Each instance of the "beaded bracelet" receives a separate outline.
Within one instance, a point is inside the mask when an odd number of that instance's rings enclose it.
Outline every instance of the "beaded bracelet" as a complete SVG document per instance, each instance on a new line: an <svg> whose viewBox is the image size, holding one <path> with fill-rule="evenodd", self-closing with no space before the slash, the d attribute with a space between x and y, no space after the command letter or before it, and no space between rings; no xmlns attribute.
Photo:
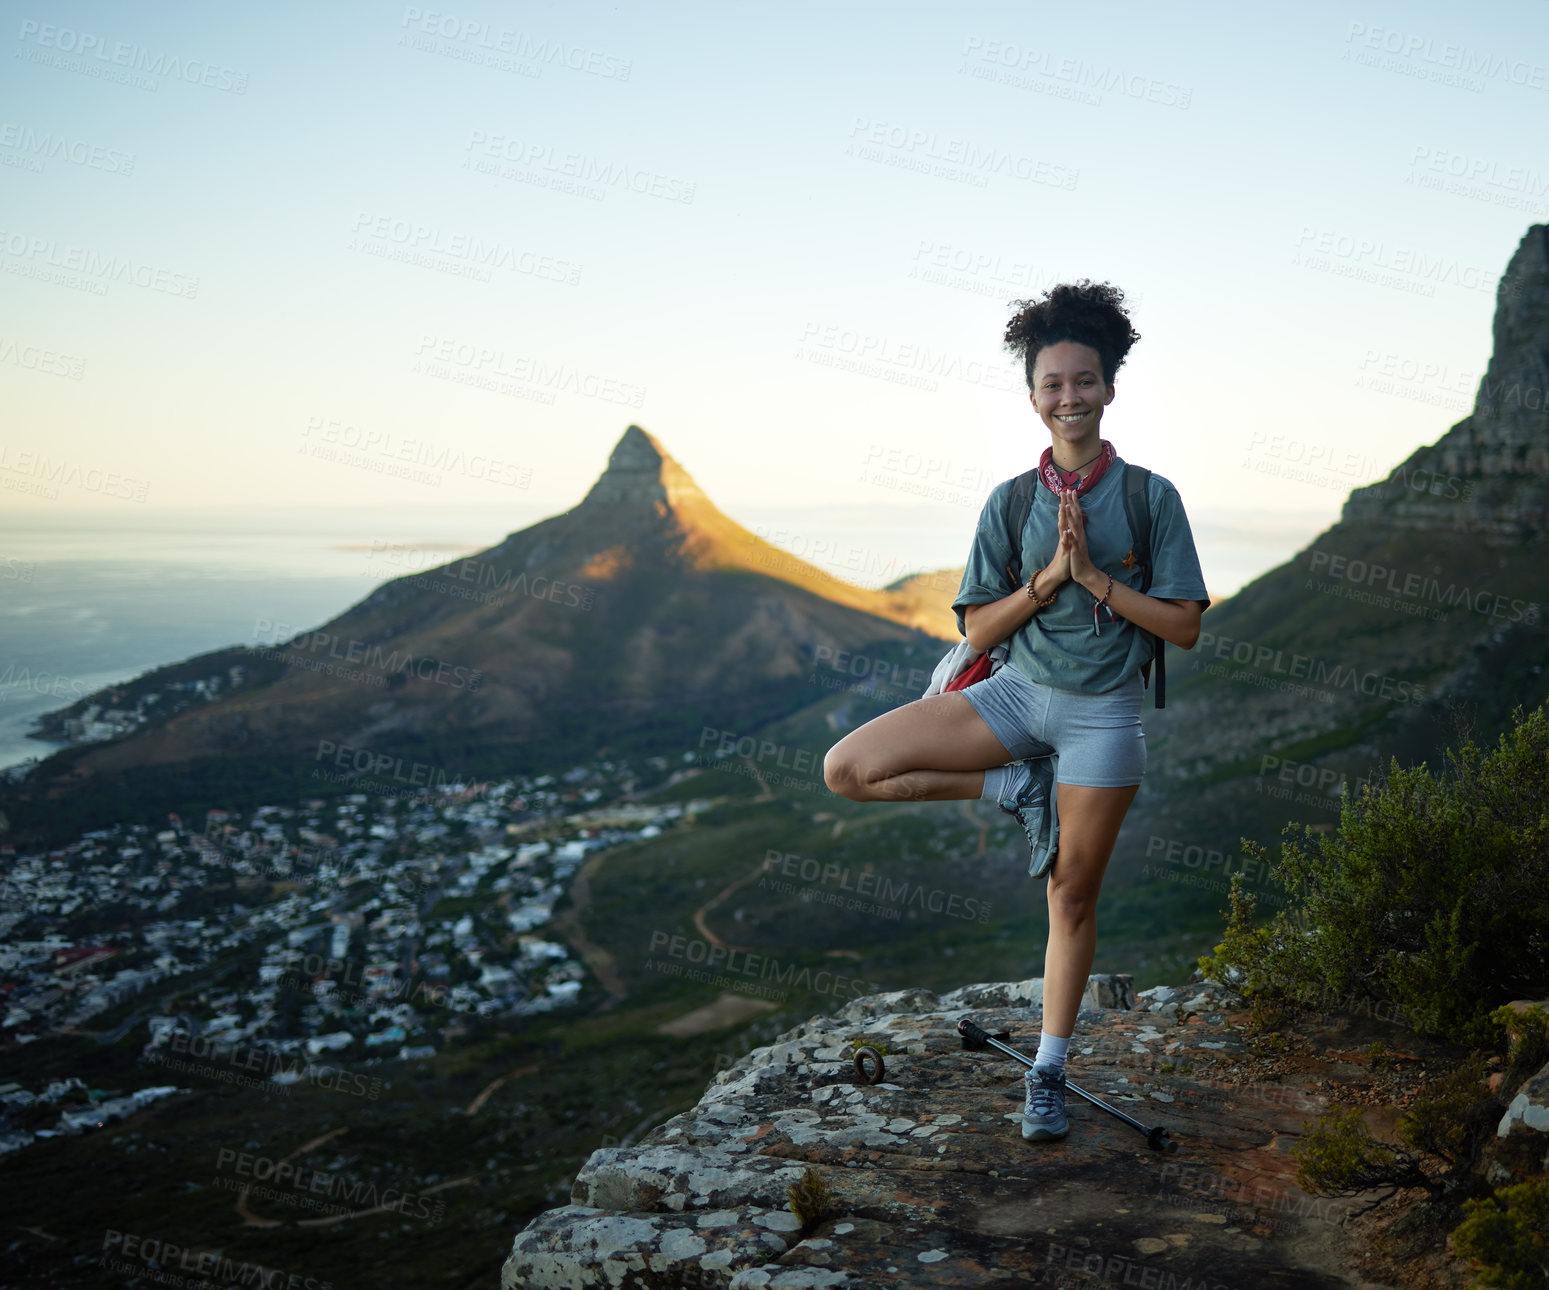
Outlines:
<svg viewBox="0 0 1549 1290"><path fill-rule="evenodd" d="M1108 584L1103 598L1099 601L1094 599L1093 609L1094 631L1100 637L1100 628L1098 620L1098 611L1099 605L1106 611L1110 622L1114 621L1114 615L1108 604L1108 600L1113 583L1111 572L1108 576Z"/></svg>
<svg viewBox="0 0 1549 1290"><path fill-rule="evenodd" d="M1029 581L1026 588L1028 597L1035 601L1035 608L1040 608L1053 602L1058 592L1058 588L1051 592L1047 598L1039 599L1036 595L1035 589L1036 577L1044 571L1040 568Z"/></svg>

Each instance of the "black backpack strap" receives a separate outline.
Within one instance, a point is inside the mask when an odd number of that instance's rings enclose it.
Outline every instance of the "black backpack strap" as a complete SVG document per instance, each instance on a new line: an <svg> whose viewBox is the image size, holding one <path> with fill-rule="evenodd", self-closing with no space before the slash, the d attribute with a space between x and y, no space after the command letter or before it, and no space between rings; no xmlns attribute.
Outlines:
<svg viewBox="0 0 1549 1290"><path fill-rule="evenodd" d="M1022 552L1021 537L1029 517L1038 480L1039 469L1034 468L1016 477L1009 492L1007 510L1008 544L1012 559L1018 566L1014 570L1008 563L1007 570L1011 577L1013 590L1022 585L1023 579L1020 572L1022 564Z"/></svg>
<svg viewBox="0 0 1549 1290"><path fill-rule="evenodd" d="M1151 544L1151 515L1149 499L1150 469L1125 463L1125 508L1132 539L1131 554L1142 569L1141 593L1147 593L1152 583L1153 567ZM1165 704L1165 677L1164 640L1139 628L1153 643L1153 659L1156 668L1155 707L1161 709ZM1143 679L1149 685L1150 663L1142 666Z"/></svg>

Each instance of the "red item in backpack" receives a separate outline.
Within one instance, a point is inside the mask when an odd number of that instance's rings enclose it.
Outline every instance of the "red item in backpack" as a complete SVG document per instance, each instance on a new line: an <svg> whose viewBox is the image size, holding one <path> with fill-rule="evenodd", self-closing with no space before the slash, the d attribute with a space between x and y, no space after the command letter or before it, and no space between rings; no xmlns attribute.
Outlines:
<svg viewBox="0 0 1549 1290"><path fill-rule="evenodd" d="M964 689L973 684L990 677L994 669L991 655L987 651L974 660L972 664L962 670L943 688L943 692Z"/></svg>

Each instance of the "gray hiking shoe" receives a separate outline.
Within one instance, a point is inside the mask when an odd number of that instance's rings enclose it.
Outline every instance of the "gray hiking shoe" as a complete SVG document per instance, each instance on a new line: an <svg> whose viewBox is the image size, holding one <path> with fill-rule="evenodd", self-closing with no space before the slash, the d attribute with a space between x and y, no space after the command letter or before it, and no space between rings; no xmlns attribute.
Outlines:
<svg viewBox="0 0 1549 1290"><path fill-rule="evenodd" d="M1058 757L1055 753L1024 760L1032 776L1030 782L1019 792L1014 800L1000 800L998 806L1014 817L1022 827L1029 841L1031 853L1029 872L1034 878L1045 878L1057 855L1059 829L1055 799Z"/></svg>
<svg viewBox="0 0 1549 1290"><path fill-rule="evenodd" d="M1024 1073L1026 1092L1021 1135L1028 1141L1056 1140L1064 1138L1068 1134L1069 1125L1064 1106L1066 1083L1063 1071L1050 1066L1035 1066Z"/></svg>

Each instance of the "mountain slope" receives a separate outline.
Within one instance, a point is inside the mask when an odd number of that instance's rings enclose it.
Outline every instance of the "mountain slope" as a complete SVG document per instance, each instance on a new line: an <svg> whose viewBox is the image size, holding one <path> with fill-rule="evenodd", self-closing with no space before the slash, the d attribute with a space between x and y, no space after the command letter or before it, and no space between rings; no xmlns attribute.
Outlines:
<svg viewBox="0 0 1549 1290"><path fill-rule="evenodd" d="M1126 831L1154 847L1158 837L1233 855L1244 833L1271 841L1288 818L1326 829L1338 822L1341 781L1357 796L1360 780L1381 778L1391 758L1438 767L1441 748L1470 736L1487 746L1507 727L1515 704L1530 710L1549 695L1549 427L1543 411L1543 391L1549 388L1549 226L1534 225L1514 253L1498 287L1493 352L1472 412L1378 483L1352 492L1339 521L1296 555L1205 614L1200 642L1191 653L1168 649L1167 709L1145 712L1152 770ZM1135 857L1115 868L1141 868Z"/></svg>
<svg viewBox="0 0 1549 1290"><path fill-rule="evenodd" d="M742 733L811 701L814 660L845 651L933 666L942 645L911 624L931 619L918 593L868 590L848 584L772 546L723 515L652 436L632 424L612 451L607 468L578 506L514 534L474 556L389 582L321 628L257 645L224 650L154 672L92 700L124 707L190 673L243 671L237 690L108 743L73 748L43 764L25 783L32 798L90 778L99 790L115 780L144 786L151 772L167 799L212 777L227 786L242 776L232 767L195 766L234 759L297 783L316 782L320 748L351 748L433 764L448 777L473 776L688 739L707 727Z"/></svg>

